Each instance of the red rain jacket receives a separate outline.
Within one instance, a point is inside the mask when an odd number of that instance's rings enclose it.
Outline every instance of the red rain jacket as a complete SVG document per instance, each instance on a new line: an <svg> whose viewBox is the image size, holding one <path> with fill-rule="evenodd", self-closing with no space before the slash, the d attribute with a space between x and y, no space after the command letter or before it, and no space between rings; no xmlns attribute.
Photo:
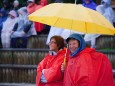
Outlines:
<svg viewBox="0 0 115 86"><path fill-rule="evenodd" d="M48 4L48 0L40 0L40 5L45 6Z"/></svg>
<svg viewBox="0 0 115 86"><path fill-rule="evenodd" d="M32 13L44 6L35 4L32 6L27 6L27 10L30 15ZM36 32L41 32L44 28L44 24L42 24L38 22L34 22L34 26L36 30Z"/></svg>
<svg viewBox="0 0 115 86"><path fill-rule="evenodd" d="M113 76L112 72L112 68L110 63L108 59L104 54L97 52L93 49L89 48L86 48L75 56L74 57L70 57L69 61L68 62L67 67L65 71L64 80L64 86L114 86Z"/></svg>
<svg viewBox="0 0 115 86"><path fill-rule="evenodd" d="M63 73L61 71L61 65L63 62L64 57L66 49L62 49L64 50L60 50L57 55L53 55L47 54L45 58L38 64L37 71L36 82L36 86L63 86ZM44 70L45 68L44 73L44 75L46 79L48 82L49 83L44 84L40 83L40 80L43 68Z"/></svg>

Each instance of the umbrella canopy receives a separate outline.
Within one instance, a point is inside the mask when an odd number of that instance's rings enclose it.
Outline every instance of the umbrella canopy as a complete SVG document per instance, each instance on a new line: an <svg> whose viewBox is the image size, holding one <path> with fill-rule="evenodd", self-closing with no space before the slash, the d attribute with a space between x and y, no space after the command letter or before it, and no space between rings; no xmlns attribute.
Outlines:
<svg viewBox="0 0 115 86"><path fill-rule="evenodd" d="M49 25L61 28L69 29L72 30L85 33L100 34L106 34L111 35L115 34L115 30L112 24L103 16L99 13L95 11L78 4L79 5L74 4L60 3L52 3L54 4L50 4L41 8L33 13L29 15L29 20L30 20L43 23Z"/></svg>

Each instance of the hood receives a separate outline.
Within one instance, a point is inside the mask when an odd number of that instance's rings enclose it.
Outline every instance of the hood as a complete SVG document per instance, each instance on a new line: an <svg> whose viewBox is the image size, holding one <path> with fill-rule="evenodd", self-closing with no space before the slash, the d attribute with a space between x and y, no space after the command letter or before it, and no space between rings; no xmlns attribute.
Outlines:
<svg viewBox="0 0 115 86"><path fill-rule="evenodd" d="M28 14L26 7L22 7L18 10L19 11L17 12L22 14L22 16L27 16Z"/></svg>
<svg viewBox="0 0 115 86"><path fill-rule="evenodd" d="M102 0L101 3L102 5L104 1L109 7L111 3L111 0Z"/></svg>
<svg viewBox="0 0 115 86"><path fill-rule="evenodd" d="M12 10L7 14L9 14L15 17L16 19L17 15L16 11Z"/></svg>
<svg viewBox="0 0 115 86"><path fill-rule="evenodd" d="M85 49L85 44L86 46L84 38L79 34L73 34L69 36L66 40L67 44L70 39L74 39L79 41L79 46L74 53L71 54L71 56L74 56L78 53L84 49Z"/></svg>
<svg viewBox="0 0 115 86"><path fill-rule="evenodd" d="M12 3L15 5L19 5L19 1L17 0L16 0Z"/></svg>
<svg viewBox="0 0 115 86"><path fill-rule="evenodd" d="M84 4L86 0L82 0L82 1ZM89 0L91 4L91 2L94 0Z"/></svg>
<svg viewBox="0 0 115 86"><path fill-rule="evenodd" d="M41 0L40 3L40 5L44 6L48 4L48 1L46 0Z"/></svg>

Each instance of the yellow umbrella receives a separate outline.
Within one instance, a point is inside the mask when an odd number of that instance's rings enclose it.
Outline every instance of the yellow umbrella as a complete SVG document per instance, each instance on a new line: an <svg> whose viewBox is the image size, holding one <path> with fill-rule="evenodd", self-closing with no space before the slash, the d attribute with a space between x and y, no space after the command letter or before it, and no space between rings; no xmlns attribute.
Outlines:
<svg viewBox="0 0 115 86"><path fill-rule="evenodd" d="M72 30L85 33L104 34L112 35L115 34L115 30L111 23L103 16L99 13L95 11L88 8L86 8L81 5L62 3L52 3L54 4L50 4L41 8L33 13L29 15L29 20L30 20L43 23L49 25L61 28L69 29Z"/></svg>

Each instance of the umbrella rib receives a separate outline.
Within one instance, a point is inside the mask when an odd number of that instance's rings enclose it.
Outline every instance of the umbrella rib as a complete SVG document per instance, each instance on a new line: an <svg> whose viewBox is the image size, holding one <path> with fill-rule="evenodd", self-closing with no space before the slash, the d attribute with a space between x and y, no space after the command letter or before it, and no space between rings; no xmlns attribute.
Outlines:
<svg viewBox="0 0 115 86"><path fill-rule="evenodd" d="M87 23L85 21L85 25L86 31L85 33L89 32L87 30Z"/></svg>
<svg viewBox="0 0 115 86"><path fill-rule="evenodd" d="M60 18L58 18L55 16L53 16L57 18L54 24L54 26L55 26L59 19Z"/></svg>

